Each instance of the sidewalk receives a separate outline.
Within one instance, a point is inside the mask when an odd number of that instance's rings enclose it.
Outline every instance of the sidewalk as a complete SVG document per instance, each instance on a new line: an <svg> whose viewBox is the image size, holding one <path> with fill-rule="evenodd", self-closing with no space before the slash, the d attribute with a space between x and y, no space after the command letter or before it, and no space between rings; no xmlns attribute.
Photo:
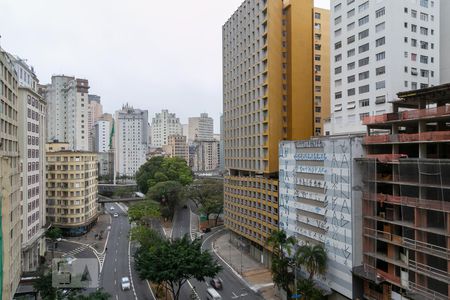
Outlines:
<svg viewBox="0 0 450 300"><path fill-rule="evenodd" d="M103 252L107 238L107 235L110 228L111 220L111 216L108 214L100 214L97 221L96 225L93 226L89 232L82 236L76 237L67 237L66 240L69 241L74 242L91 245L95 250L99 253ZM101 236L101 239L95 238L96 235Z"/></svg>
<svg viewBox="0 0 450 300"><path fill-rule="evenodd" d="M239 251L234 245L229 242L229 234L223 234L213 242L213 250L218 255L233 269L235 273L240 274L248 284L252 290L257 291L265 300L279 300L280 298L275 294L275 290L270 270L246 254Z"/></svg>

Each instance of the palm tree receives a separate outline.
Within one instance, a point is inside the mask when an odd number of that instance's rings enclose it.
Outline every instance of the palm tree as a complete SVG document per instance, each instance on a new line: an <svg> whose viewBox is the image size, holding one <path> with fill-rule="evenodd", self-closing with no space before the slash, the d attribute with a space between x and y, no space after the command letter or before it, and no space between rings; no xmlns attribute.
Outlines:
<svg viewBox="0 0 450 300"><path fill-rule="evenodd" d="M321 299L323 298L322 294L319 289L316 288L314 283L312 280L308 279L299 279L297 283L297 294L301 294L302 296L301 300L302 299L307 300L314 300Z"/></svg>
<svg viewBox="0 0 450 300"><path fill-rule="evenodd" d="M319 244L315 245L310 245L306 245L300 246L297 250L295 254L295 259L298 265L303 265L309 274L309 280L312 280L316 274L324 274L326 270L327 264L327 255L323 245Z"/></svg>
<svg viewBox="0 0 450 300"><path fill-rule="evenodd" d="M281 257L284 257L285 251L286 251L289 257L291 254L292 247L296 244L296 240L293 236L287 237L286 232L283 230L273 230L267 240L267 244L273 247L273 252Z"/></svg>

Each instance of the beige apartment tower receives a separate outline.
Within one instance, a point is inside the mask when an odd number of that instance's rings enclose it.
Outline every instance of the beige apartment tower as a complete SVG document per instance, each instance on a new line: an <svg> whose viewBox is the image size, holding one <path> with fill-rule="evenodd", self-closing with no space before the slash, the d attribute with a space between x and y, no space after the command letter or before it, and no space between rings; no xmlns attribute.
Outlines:
<svg viewBox="0 0 450 300"><path fill-rule="evenodd" d="M281 140L307 139L315 134L314 69L314 43L315 23L327 22L325 18L315 21L314 14L313 1L246 0L223 26L223 95L224 149L226 174L225 178L224 197L225 224L248 252L267 264L270 258L266 241L272 230L278 229L278 145ZM324 49L328 46L323 40L320 47Z"/></svg>
<svg viewBox="0 0 450 300"><path fill-rule="evenodd" d="M168 138L168 144L163 146L163 149L167 156L172 157L178 157L184 159L187 163L189 160L188 146L186 143L186 136L178 135L169 135Z"/></svg>
<svg viewBox="0 0 450 300"><path fill-rule="evenodd" d="M90 230L97 220L98 212L97 157L96 153L81 151L76 151L68 150L71 146L67 143L60 143L56 142L47 144L47 221L54 226L62 229L66 235L70 235L74 236L83 234Z"/></svg>

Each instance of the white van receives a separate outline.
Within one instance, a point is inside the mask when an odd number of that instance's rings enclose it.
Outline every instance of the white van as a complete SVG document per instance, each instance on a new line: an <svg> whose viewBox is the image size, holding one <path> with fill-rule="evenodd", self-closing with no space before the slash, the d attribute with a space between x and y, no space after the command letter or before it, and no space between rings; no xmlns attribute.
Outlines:
<svg viewBox="0 0 450 300"><path fill-rule="evenodd" d="M207 291L207 300L221 300L222 298L218 292L213 288L208 288Z"/></svg>

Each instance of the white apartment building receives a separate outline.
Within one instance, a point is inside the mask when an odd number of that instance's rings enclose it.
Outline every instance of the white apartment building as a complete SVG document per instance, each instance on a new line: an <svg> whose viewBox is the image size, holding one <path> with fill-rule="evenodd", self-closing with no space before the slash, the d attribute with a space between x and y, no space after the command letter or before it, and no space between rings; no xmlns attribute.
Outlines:
<svg viewBox="0 0 450 300"><path fill-rule="evenodd" d="M148 147L148 111L146 110L135 109L127 104L123 106L121 110L115 112L115 137L116 141L115 146L115 171L118 176L134 176L139 167L146 162L146 155Z"/></svg>
<svg viewBox="0 0 450 300"><path fill-rule="evenodd" d="M445 1L441 1L440 8L441 12L440 25L440 46L441 72L440 76L442 84L446 83L450 83L450 57L449 53L450 49L450 18L447 16L450 11L450 1L443 0Z"/></svg>
<svg viewBox="0 0 450 300"><path fill-rule="evenodd" d="M88 94L88 98L89 104L88 117L88 121L89 135L88 137L89 151L94 151L95 145L95 128L94 128L96 123L101 117L103 113L103 108L101 102L101 97L97 95Z"/></svg>
<svg viewBox="0 0 450 300"><path fill-rule="evenodd" d="M401 91L419 89L440 83L440 5L442 1L434 0L416 0L402 1L380 0L331 0L331 120L329 125L331 134L336 134L365 131L361 121L365 116L382 114L389 111L391 107L390 102L396 99L396 94Z"/></svg>
<svg viewBox="0 0 450 300"><path fill-rule="evenodd" d="M19 149L21 169L21 187L22 225L22 271L36 271L39 264L39 257L44 255L45 251L45 241L44 237L45 229L45 193L46 189L45 180L45 167L46 163L45 156L46 128L46 104L43 98L37 93L38 81L33 69L26 64L23 59L13 58L14 67L19 79L18 118L19 123L18 132Z"/></svg>
<svg viewBox="0 0 450 300"><path fill-rule="evenodd" d="M212 118L208 117L208 113L201 113L200 117L190 117L188 120L188 143L191 144L196 140L212 140L214 137L214 123Z"/></svg>
<svg viewBox="0 0 450 300"><path fill-rule="evenodd" d="M99 120L95 122L94 130L95 134L94 135L94 152L102 153L107 152L110 150L109 144L110 142L111 124L111 122L107 120Z"/></svg>
<svg viewBox="0 0 450 300"><path fill-rule="evenodd" d="M171 113L167 110L162 110L161 113L156 113L154 119L153 117L151 125L152 135L151 133L152 139L152 146L157 147L162 147L163 145L167 145L168 141L168 137L171 135L182 135L182 126L179 119L174 113Z"/></svg>
<svg viewBox="0 0 450 300"><path fill-rule="evenodd" d="M48 141L52 142L56 140L62 142L68 142L71 150L75 150L89 151L89 117L88 119L89 107L88 93L89 87L88 80L84 79L79 79L62 75L52 76L52 83L46 86L46 99L48 108L47 129L47 135Z"/></svg>
<svg viewBox="0 0 450 300"><path fill-rule="evenodd" d="M217 140L210 140L208 141L194 141L193 145L194 145L195 149L193 157L193 161L192 170L195 172L207 172L218 171L219 167L220 146L220 142Z"/></svg>

